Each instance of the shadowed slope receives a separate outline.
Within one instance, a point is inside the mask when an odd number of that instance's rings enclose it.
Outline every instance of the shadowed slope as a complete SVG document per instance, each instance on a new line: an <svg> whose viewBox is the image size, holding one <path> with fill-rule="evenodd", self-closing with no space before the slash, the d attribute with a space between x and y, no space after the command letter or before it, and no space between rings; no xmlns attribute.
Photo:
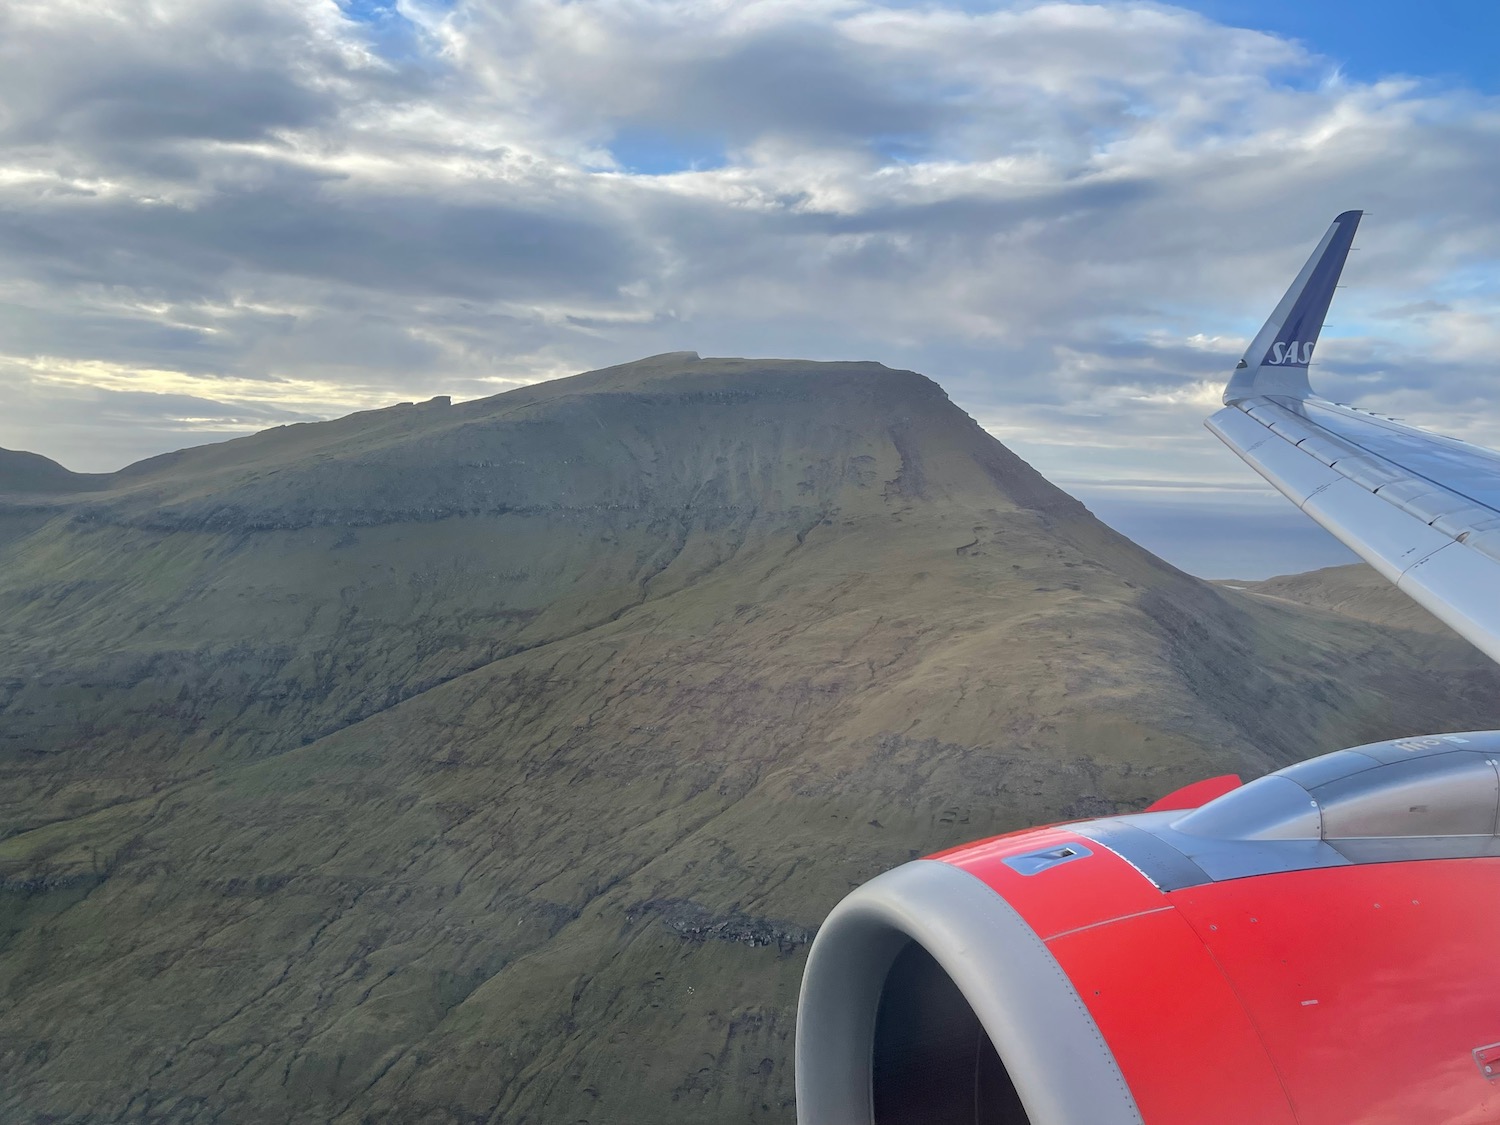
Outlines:
<svg viewBox="0 0 1500 1125"><path fill-rule="evenodd" d="M125 470L109 492L58 503L47 524L0 548L5 817L0 896L0 1116L88 1114L184 1121L791 1121L790 1042L802 953L818 920L848 887L915 854L1044 819L1124 810L1203 774L1265 769L1340 745L1417 730L1494 725L1497 676L1467 646L1217 590L1177 572L1111 532L982 431L926 378L873 365L703 359L677 354L456 406L401 407L193 450Z"/></svg>
<svg viewBox="0 0 1500 1125"><path fill-rule="evenodd" d="M54 461L34 453L0 449L0 493L15 494L39 493L70 493L105 487L109 479L107 475L73 473Z"/></svg>

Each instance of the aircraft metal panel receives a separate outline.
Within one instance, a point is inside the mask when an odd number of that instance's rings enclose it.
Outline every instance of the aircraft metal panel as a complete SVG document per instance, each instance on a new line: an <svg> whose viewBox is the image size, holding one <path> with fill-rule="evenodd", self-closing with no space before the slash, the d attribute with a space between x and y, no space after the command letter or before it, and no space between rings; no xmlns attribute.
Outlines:
<svg viewBox="0 0 1500 1125"><path fill-rule="evenodd" d="M1203 885L1168 894L1232 980L1286 1083L1300 1125L1401 1125L1500 1122L1500 1093L1475 1064L1473 1050L1500 1038L1500 958L1500 914L1494 897L1500 882L1500 859L1356 865Z"/></svg>
<svg viewBox="0 0 1500 1125"><path fill-rule="evenodd" d="M1500 454L1459 440L1313 398L1301 404L1311 421L1370 452L1407 470L1413 477L1420 477L1495 511L1500 511Z"/></svg>
<svg viewBox="0 0 1500 1125"><path fill-rule="evenodd" d="M1312 433L1298 443L1298 449L1331 468L1336 467L1344 475L1348 475L1342 463L1362 457L1362 451L1329 435L1320 433Z"/></svg>
<svg viewBox="0 0 1500 1125"><path fill-rule="evenodd" d="M1500 662L1500 561L1451 541L1446 549L1434 553L1406 571L1397 583L1399 588L1494 659Z"/></svg>
<svg viewBox="0 0 1500 1125"><path fill-rule="evenodd" d="M1285 495L1300 505L1320 489L1345 479L1337 471L1322 464L1258 423L1246 420L1246 424L1267 438L1263 441L1248 441L1243 447L1239 441L1258 437L1232 422L1230 426L1221 424L1217 431L1237 454ZM1218 414L1210 422L1220 421Z"/></svg>
<svg viewBox="0 0 1500 1125"><path fill-rule="evenodd" d="M1407 569L1436 551L1452 544L1452 540L1350 481L1340 477L1302 505L1304 511L1378 570L1389 580L1396 581Z"/></svg>
<svg viewBox="0 0 1500 1125"><path fill-rule="evenodd" d="M1372 492L1391 484L1408 479L1409 474L1404 473L1398 468L1367 452L1361 451L1356 455L1351 455L1340 460L1335 468L1344 476Z"/></svg>
<svg viewBox="0 0 1500 1125"><path fill-rule="evenodd" d="M1007 863L1008 858L1074 842L1087 848L1090 841L1066 827L1006 838L948 853L942 860L970 873L1020 908L1034 930L1044 939L1098 922L1162 907L1161 894L1133 865L1106 848L1091 848L1092 854L1081 860L1052 868L1034 877L1022 875Z"/></svg>
<svg viewBox="0 0 1500 1125"><path fill-rule="evenodd" d="M1208 418L1204 425L1225 443L1242 456L1268 441L1275 440L1275 436L1266 425L1259 422L1238 407L1226 407Z"/></svg>
<svg viewBox="0 0 1500 1125"><path fill-rule="evenodd" d="M1492 528L1485 528L1467 534L1463 540L1464 546L1469 550L1474 551L1495 562L1500 564L1500 529Z"/></svg>
<svg viewBox="0 0 1500 1125"><path fill-rule="evenodd" d="M1138 916L1053 939L1048 946L1068 974L1111 1047L1148 1125L1294 1125L1296 1120L1267 1051L1234 991L1197 935L1174 909Z"/></svg>
<svg viewBox="0 0 1500 1125"><path fill-rule="evenodd" d="M1327 841L1373 837L1494 835L1500 800L1500 779L1493 761L1481 755L1457 750L1451 753L1396 762L1371 771L1329 781L1312 790L1322 813L1322 834Z"/></svg>

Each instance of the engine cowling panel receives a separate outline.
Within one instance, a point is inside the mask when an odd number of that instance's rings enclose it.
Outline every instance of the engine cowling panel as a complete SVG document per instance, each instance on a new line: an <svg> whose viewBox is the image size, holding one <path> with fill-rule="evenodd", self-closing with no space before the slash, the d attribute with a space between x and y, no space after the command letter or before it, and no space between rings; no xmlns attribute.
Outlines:
<svg viewBox="0 0 1500 1125"><path fill-rule="evenodd" d="M831 914L810 955L799 1013L797 1087L801 1125L949 1125L1115 1125L1323 1125L1500 1123L1500 1072L1486 1048L1500 1041L1500 797L1489 797L1485 770L1500 771L1500 733L1385 742L1312 760L1218 797L1193 813L1177 809L1031 830L970 844L896 869L855 891ZM1423 826L1463 832L1423 836Z"/></svg>

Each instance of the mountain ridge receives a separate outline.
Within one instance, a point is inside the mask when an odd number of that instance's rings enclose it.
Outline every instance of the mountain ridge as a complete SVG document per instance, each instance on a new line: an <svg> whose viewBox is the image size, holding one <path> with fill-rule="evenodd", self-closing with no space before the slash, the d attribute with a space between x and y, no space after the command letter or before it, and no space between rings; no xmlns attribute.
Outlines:
<svg viewBox="0 0 1500 1125"><path fill-rule="evenodd" d="M162 530L163 511L185 521L180 529L233 529L247 523L259 529L382 523L392 518L439 519L549 505L642 504L640 493L622 495L570 471L556 491L525 475L526 456L538 456L537 442L524 442L529 427L604 425L600 409L644 411L663 406L735 406L770 397L787 403L813 401L805 379L815 370L820 394L838 393L921 411L950 404L942 389L924 376L871 363L698 359L695 352L669 354L454 405L444 398L353 414L327 423L303 423L136 462L108 478L119 498L86 506L83 518L126 522L147 507ZM967 436L1000 488L1030 488L1031 501L1077 503L1050 488L1038 489L1031 470L962 415L976 432ZM290 472L304 477L304 492L317 495L319 506L275 488L268 476ZM398 478L380 482L381 507L369 506L370 480L352 470L370 463ZM912 464L887 483L898 491L921 488L921 467ZM195 501L210 490L218 506L210 511ZM503 463L487 457L498 445L511 454ZM527 447L518 458L511 446L518 437ZM269 511L279 512L281 522L267 522ZM353 504L350 493L367 501Z"/></svg>
<svg viewBox="0 0 1500 1125"><path fill-rule="evenodd" d="M1452 637L1458 635L1365 563L1356 563L1252 581L1236 581L1223 584L1256 596L1284 601L1383 625Z"/></svg>

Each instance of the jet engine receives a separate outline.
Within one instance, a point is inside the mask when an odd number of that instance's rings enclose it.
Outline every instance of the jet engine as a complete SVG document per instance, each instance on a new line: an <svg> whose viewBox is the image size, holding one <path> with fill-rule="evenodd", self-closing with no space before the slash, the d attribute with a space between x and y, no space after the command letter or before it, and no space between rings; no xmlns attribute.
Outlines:
<svg viewBox="0 0 1500 1125"><path fill-rule="evenodd" d="M802 985L795 1047L799 1125L1484 1125L1500 1118L1500 731L1383 741L1311 759L1241 786L1236 779L1213 779L1167 797L1142 813L1029 830L978 842L898 867L857 888L831 912L812 946Z"/></svg>

